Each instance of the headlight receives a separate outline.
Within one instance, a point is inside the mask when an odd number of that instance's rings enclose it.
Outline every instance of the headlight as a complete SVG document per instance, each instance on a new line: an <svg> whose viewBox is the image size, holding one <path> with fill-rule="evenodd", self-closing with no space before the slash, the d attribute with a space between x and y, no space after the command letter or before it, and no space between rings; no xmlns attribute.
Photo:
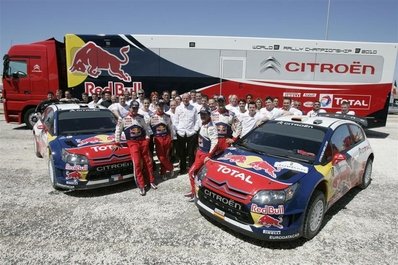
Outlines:
<svg viewBox="0 0 398 265"><path fill-rule="evenodd" d="M206 165L204 165L199 171L197 175L198 180L202 181L203 179L207 174L208 170Z"/></svg>
<svg viewBox="0 0 398 265"><path fill-rule="evenodd" d="M252 203L254 203L258 205L272 205L283 204L288 201L292 198L297 188L298 183L294 183L296 184L292 185L287 188L283 190L262 190L257 193L252 199Z"/></svg>
<svg viewBox="0 0 398 265"><path fill-rule="evenodd" d="M88 161L86 157L82 155L72 154L68 152L64 149L62 151L62 160L67 163L69 163L75 165L87 165L88 163Z"/></svg>

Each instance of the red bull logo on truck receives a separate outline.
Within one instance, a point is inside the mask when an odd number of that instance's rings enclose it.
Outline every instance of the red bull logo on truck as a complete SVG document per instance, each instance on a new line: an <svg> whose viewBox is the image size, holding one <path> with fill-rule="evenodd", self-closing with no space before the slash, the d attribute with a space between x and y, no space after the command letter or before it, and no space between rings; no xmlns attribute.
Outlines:
<svg viewBox="0 0 398 265"><path fill-rule="evenodd" d="M85 74L87 74L91 77L96 78L101 75L102 71L107 71L110 76L116 77L121 80L125 82L131 82L131 76L127 73L122 70L122 66L128 64L129 58L127 54L130 51L130 47L128 46L121 47L119 51L123 58L121 59L107 51L93 42L89 41L75 53L72 64L68 71L75 72L79 72Z"/></svg>

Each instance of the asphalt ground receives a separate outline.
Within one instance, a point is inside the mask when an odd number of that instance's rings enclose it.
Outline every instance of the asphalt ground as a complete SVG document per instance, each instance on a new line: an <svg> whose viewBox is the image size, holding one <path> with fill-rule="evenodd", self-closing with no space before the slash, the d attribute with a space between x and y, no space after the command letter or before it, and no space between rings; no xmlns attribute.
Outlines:
<svg viewBox="0 0 398 265"><path fill-rule="evenodd" d="M188 202L182 195L190 189L187 175L181 175L163 182L159 181L159 190L150 190L145 197L140 196L134 184L130 183L89 191L61 192L52 189L48 175L46 161L35 157L33 150L32 132L21 125L5 123L1 108L0 111L0 264L209 264L397 264L398 244L398 207L397 203L398 193L397 175L398 169L398 115L390 115L386 127L371 130L367 132L375 154L372 184L365 190L353 189L327 212L320 233L310 241L301 239L291 242L264 242L250 239L211 222L201 215L194 204Z"/></svg>

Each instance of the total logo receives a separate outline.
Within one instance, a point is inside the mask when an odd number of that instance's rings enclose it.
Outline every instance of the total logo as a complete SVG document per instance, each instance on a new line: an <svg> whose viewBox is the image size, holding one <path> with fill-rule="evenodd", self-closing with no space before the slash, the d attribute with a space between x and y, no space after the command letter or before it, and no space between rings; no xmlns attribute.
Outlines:
<svg viewBox="0 0 398 265"><path fill-rule="evenodd" d="M319 99L321 107L322 108L332 108L333 99L333 95L327 94L320 94Z"/></svg>

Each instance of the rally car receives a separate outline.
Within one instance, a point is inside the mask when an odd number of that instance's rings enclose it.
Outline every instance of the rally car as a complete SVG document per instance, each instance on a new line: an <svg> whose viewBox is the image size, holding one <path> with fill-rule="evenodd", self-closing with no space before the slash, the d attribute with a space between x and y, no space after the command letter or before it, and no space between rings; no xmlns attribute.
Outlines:
<svg viewBox="0 0 398 265"><path fill-rule="evenodd" d="M38 121L34 126L33 130L34 142L34 147L36 155L47 160L50 179L53 187L56 189L87 189L116 184L133 179L133 166L128 148L126 147L113 151L112 146L114 142L114 133L117 121L112 112L103 106L93 107L83 104L70 103L64 104L59 103L48 106L40 116Z"/></svg>
<svg viewBox="0 0 398 265"><path fill-rule="evenodd" d="M361 126L352 121L326 117L294 117L290 116L269 121L258 127L220 155L208 161L201 169L196 177L196 205L202 213L236 231L254 238L265 240L289 240L301 237L311 239L319 232L326 211L340 198L352 188L358 186L365 189L370 183L374 155L371 147Z"/></svg>

